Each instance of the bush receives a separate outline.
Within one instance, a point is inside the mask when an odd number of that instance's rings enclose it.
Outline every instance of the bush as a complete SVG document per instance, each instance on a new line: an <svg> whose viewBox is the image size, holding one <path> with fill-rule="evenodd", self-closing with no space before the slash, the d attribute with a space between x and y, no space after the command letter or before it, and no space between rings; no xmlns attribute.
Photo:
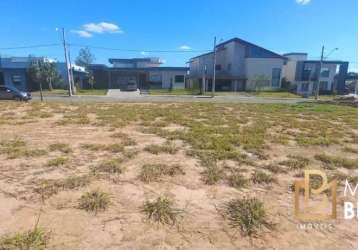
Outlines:
<svg viewBox="0 0 358 250"><path fill-rule="evenodd" d="M173 176L181 174L185 174L184 170L183 170L181 165L175 164L175 165L155 164L144 164L142 168L140 175L140 179L144 182L149 183L147 182L158 181L164 176Z"/></svg>
<svg viewBox="0 0 358 250"><path fill-rule="evenodd" d="M253 174L251 178L251 179L254 183L263 184L269 184L273 182L276 182L276 180L273 176L262 171L256 170Z"/></svg>
<svg viewBox="0 0 358 250"><path fill-rule="evenodd" d="M231 187L240 188L247 186L248 182L248 181L243 175L235 173L228 177L229 184Z"/></svg>

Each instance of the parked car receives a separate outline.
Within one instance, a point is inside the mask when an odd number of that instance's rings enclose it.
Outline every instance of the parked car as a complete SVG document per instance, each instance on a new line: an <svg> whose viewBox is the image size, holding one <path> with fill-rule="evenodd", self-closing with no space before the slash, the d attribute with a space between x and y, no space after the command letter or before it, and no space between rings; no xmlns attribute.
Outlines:
<svg viewBox="0 0 358 250"><path fill-rule="evenodd" d="M127 86L126 90L129 91L136 91L138 87L136 81L134 80L129 80Z"/></svg>
<svg viewBox="0 0 358 250"><path fill-rule="evenodd" d="M10 100L27 101L31 99L32 99L31 93L27 92L21 91L15 88L4 86L0 86L0 100Z"/></svg>

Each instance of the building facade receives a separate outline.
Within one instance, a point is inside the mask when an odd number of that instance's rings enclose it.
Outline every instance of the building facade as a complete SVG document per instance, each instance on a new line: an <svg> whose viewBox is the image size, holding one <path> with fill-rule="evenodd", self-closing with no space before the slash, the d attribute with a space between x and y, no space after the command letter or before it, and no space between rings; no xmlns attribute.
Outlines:
<svg viewBox="0 0 358 250"><path fill-rule="evenodd" d="M216 79L215 83L216 91L239 91L265 89L277 89L281 88L282 69L285 62L286 58L276 53L238 38L234 38L225 42L221 43L216 46L216 65L215 67ZM214 70L214 53L210 52L190 59L190 76L191 85L198 84L207 91L211 89Z"/></svg>
<svg viewBox="0 0 358 250"><path fill-rule="evenodd" d="M113 65L110 67L103 65L92 65L89 67L92 72L95 79L95 87L99 88L126 89L128 84L135 82L139 89L164 88L172 88L174 89L185 88L185 84L187 76L188 68L186 67L160 67L162 63L159 58L133 58L131 59L109 59L109 62Z"/></svg>
<svg viewBox="0 0 358 250"><path fill-rule="evenodd" d="M330 93L334 91L341 95L345 90L345 84L349 63L344 61L332 61L324 60L322 63L318 60L308 60L308 53L289 53L283 55L287 58L287 62L283 69L283 76L287 82L295 85L297 93L303 95L310 95L314 94L319 84L320 93Z"/></svg>

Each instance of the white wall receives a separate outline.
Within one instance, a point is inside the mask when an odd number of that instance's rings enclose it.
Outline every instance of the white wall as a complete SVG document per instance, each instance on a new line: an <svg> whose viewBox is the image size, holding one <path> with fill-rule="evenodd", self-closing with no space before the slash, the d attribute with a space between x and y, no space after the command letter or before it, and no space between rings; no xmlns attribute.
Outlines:
<svg viewBox="0 0 358 250"><path fill-rule="evenodd" d="M171 82L173 83L173 88L185 88L185 80L187 72L185 71L176 70L172 71L164 70L162 71L150 71L150 76L152 75L156 75L160 74L160 78L162 82L162 88L170 88ZM182 82L175 82L175 77L176 75L180 75L184 76L184 81Z"/></svg>
<svg viewBox="0 0 358 250"><path fill-rule="evenodd" d="M277 68L281 69L281 79L282 77L282 69L284 61L284 59L278 58L246 58L245 60L246 68L245 66L246 72L247 81L246 84L246 89L249 90L254 90L256 85L257 79L261 77L262 75L268 81L268 85L270 85L266 87L271 87L272 85L272 69ZM281 85L281 80L280 83Z"/></svg>

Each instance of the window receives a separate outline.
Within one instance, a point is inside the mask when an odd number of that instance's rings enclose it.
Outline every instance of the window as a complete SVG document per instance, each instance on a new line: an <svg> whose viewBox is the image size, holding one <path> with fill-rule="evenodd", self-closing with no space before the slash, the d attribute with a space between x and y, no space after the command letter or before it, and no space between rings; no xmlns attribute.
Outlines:
<svg viewBox="0 0 358 250"><path fill-rule="evenodd" d="M22 79L21 75L12 75L12 82L15 84L21 84L22 80Z"/></svg>
<svg viewBox="0 0 358 250"><path fill-rule="evenodd" d="M272 71L272 87L280 87L281 70L280 68L273 68Z"/></svg>
<svg viewBox="0 0 358 250"><path fill-rule="evenodd" d="M161 74L151 74L149 78L150 82L161 82Z"/></svg>
<svg viewBox="0 0 358 250"><path fill-rule="evenodd" d="M329 68L322 68L321 73L321 77L329 77L330 72Z"/></svg>
<svg viewBox="0 0 358 250"><path fill-rule="evenodd" d="M232 64L230 62L227 66L227 70L230 71L231 71Z"/></svg>
<svg viewBox="0 0 358 250"><path fill-rule="evenodd" d="M184 81L184 75L175 75L175 82L178 83L183 83Z"/></svg>
<svg viewBox="0 0 358 250"><path fill-rule="evenodd" d="M215 69L217 70L215 71L220 71L222 68L220 64L216 64Z"/></svg>

